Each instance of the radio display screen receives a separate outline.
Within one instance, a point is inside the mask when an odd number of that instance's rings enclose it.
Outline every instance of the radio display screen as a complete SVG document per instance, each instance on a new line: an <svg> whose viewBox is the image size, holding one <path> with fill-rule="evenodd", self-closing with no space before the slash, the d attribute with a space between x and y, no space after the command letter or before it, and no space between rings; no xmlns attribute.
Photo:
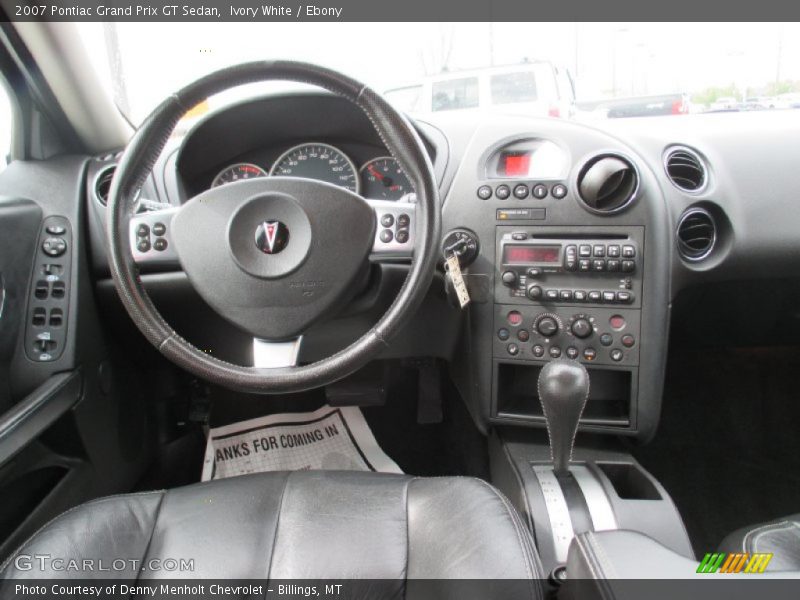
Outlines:
<svg viewBox="0 0 800 600"><path fill-rule="evenodd" d="M558 263L561 246L527 245L505 245L503 251L503 264L512 265L516 264L547 263Z"/></svg>

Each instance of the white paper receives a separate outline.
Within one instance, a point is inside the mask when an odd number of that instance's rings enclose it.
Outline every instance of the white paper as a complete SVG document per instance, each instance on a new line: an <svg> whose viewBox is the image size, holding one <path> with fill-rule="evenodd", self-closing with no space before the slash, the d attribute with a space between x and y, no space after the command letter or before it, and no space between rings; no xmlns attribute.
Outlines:
<svg viewBox="0 0 800 600"><path fill-rule="evenodd" d="M257 472L293 470L357 470L402 473L399 467L379 447L360 410L354 407L337 408L325 406L313 412L271 415L209 430L202 480L206 481Z"/></svg>

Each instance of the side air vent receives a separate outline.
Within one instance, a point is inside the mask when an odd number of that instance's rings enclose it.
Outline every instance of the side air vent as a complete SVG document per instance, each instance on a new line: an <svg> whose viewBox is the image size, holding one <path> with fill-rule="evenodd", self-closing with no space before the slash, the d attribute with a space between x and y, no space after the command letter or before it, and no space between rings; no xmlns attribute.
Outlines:
<svg viewBox="0 0 800 600"><path fill-rule="evenodd" d="M95 179L94 188L95 198L105 206L107 204L112 181L116 167L112 165L102 169Z"/></svg>
<svg viewBox="0 0 800 600"><path fill-rule="evenodd" d="M578 179L578 185L580 197L588 208L594 212L603 213L610 213L617 212L628 206L635 197L638 187L638 175L632 164L624 158L613 155L604 155L590 160L583 168Z"/></svg>
<svg viewBox="0 0 800 600"><path fill-rule="evenodd" d="M706 186L707 176L707 171L705 166L699 155L693 151L686 148L674 148L668 151L665 158L665 168L668 176L674 185L683 191L695 193L700 191Z"/></svg>
<svg viewBox="0 0 800 600"><path fill-rule="evenodd" d="M678 250L683 258L690 261L699 261L708 256L713 249L717 238L716 225L712 215L705 210L700 208L694 208L686 211L681 217L677 229Z"/></svg>

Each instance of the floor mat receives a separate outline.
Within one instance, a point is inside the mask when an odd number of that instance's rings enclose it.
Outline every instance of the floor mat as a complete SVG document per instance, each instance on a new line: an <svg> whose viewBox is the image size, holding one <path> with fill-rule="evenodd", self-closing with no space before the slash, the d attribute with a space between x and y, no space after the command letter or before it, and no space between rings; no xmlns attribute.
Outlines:
<svg viewBox="0 0 800 600"><path fill-rule="evenodd" d="M382 451L358 407L323 407L313 412L276 414L222 426L209 431L202 477L205 481L258 472L294 470L357 470L402 473L398 465Z"/></svg>
<svg viewBox="0 0 800 600"><path fill-rule="evenodd" d="M674 348L669 360L660 427L654 440L648 445L634 449L634 455L662 483L673 498L684 520L696 553L700 555L715 549L724 536L739 528L800 511L800 438L797 434L800 412L796 374L800 371L800 355L795 349L779 348L704 349Z"/></svg>

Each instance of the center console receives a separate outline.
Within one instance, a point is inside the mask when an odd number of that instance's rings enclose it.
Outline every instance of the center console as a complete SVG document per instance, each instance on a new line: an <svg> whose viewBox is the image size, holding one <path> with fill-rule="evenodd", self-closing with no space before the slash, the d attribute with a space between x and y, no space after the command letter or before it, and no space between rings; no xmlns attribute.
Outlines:
<svg viewBox="0 0 800 600"><path fill-rule="evenodd" d="M528 385L546 362L553 359L566 358L581 362L591 371L592 389L584 424L627 427L636 404L636 388L641 336L641 313L644 272L644 227L587 226L566 228L542 226L497 226L496 231L496 277L494 286L493 387L494 414L501 418L542 423L543 417L535 386Z"/></svg>

